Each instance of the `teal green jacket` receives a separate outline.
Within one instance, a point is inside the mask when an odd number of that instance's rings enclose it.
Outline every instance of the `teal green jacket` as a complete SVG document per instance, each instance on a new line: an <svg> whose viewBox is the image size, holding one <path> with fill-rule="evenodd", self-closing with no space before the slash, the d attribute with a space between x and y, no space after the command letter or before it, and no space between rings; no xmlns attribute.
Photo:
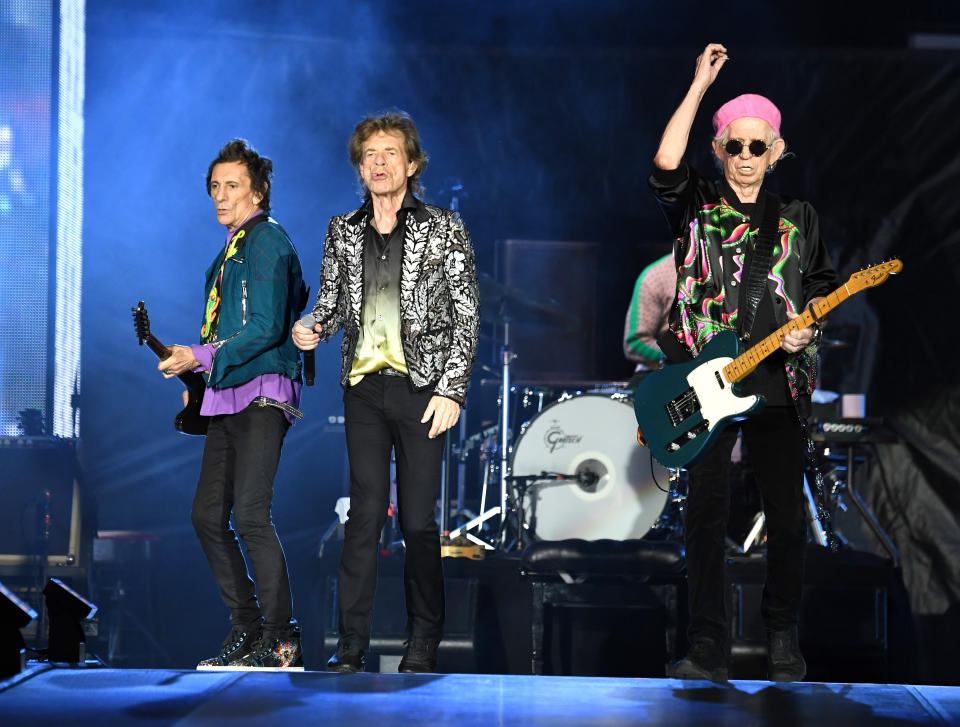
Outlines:
<svg viewBox="0 0 960 727"><path fill-rule="evenodd" d="M299 353L291 338L291 327L299 317L305 298L301 267L295 248L285 230L270 217L249 230L242 248L226 261L221 292L221 306L214 345L218 347L208 375L208 386L219 389L234 387L265 373L278 373L295 381L301 381L301 363ZM222 249L206 272L205 301L216 281L227 249Z"/></svg>

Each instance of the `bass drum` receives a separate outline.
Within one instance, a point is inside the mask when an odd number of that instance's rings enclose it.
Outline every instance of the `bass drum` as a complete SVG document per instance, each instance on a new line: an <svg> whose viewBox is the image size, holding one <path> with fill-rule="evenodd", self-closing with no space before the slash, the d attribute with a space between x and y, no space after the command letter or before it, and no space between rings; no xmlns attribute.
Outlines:
<svg viewBox="0 0 960 727"><path fill-rule="evenodd" d="M514 446L512 473L513 477L548 475L528 482L522 505L525 524L536 538L543 540L583 539L587 540L606 539L623 540L641 538L654 526L664 508L669 494L657 486L651 471L651 457L648 449L637 444L637 425L631 398L626 394L605 395L588 393L551 403L527 424ZM669 488L669 474L666 468L654 462L653 470L661 487ZM578 476L578 480L556 479L557 475Z"/></svg>

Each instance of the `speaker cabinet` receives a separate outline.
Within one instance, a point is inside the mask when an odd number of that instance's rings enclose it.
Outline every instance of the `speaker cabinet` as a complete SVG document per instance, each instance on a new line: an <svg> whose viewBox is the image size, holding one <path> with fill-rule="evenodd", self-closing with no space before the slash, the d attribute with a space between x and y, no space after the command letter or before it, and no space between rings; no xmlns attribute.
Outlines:
<svg viewBox="0 0 960 727"><path fill-rule="evenodd" d="M894 662L902 650L898 632L890 632L887 624L909 618L909 614L891 612L891 593L896 593L899 576L889 561L857 550L832 553L816 546L808 547L800 614L800 645L808 665L807 680L814 681L856 682L888 682L897 666ZM765 572L765 558L737 558L729 559L727 566L728 594L731 613L731 679L766 679L766 637L761 611L761 602Z"/></svg>
<svg viewBox="0 0 960 727"><path fill-rule="evenodd" d="M78 483L75 444L73 440L39 437L0 437L0 480L3 484L3 505L0 509L0 566L14 566L34 562L46 552L49 566L78 566L81 543L81 516L80 487Z"/></svg>

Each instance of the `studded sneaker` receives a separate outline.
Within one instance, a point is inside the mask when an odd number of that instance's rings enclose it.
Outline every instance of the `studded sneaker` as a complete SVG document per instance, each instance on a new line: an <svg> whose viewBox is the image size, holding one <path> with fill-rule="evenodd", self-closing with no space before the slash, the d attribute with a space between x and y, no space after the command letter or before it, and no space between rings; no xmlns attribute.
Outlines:
<svg viewBox="0 0 960 727"><path fill-rule="evenodd" d="M261 635L252 646L249 653L243 657L230 662L229 668L236 669L251 669L271 671L304 671L300 640L300 629L296 627L293 635L286 637L279 637L265 633Z"/></svg>
<svg viewBox="0 0 960 727"><path fill-rule="evenodd" d="M200 661L196 668L200 670L216 670L226 668L232 661L240 659L249 654L254 643L259 635L259 631L251 627L244 628L234 627L224 641L217 656Z"/></svg>

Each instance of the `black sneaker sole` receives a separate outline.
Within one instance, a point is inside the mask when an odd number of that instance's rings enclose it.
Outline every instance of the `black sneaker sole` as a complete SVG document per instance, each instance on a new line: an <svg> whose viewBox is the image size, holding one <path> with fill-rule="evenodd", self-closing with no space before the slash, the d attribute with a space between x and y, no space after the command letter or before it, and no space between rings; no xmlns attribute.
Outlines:
<svg viewBox="0 0 960 727"><path fill-rule="evenodd" d="M674 668L671 676L676 679L691 680L702 680L720 683L724 683L728 681L728 669L723 667L712 670L706 669L692 661L686 658L679 661Z"/></svg>

